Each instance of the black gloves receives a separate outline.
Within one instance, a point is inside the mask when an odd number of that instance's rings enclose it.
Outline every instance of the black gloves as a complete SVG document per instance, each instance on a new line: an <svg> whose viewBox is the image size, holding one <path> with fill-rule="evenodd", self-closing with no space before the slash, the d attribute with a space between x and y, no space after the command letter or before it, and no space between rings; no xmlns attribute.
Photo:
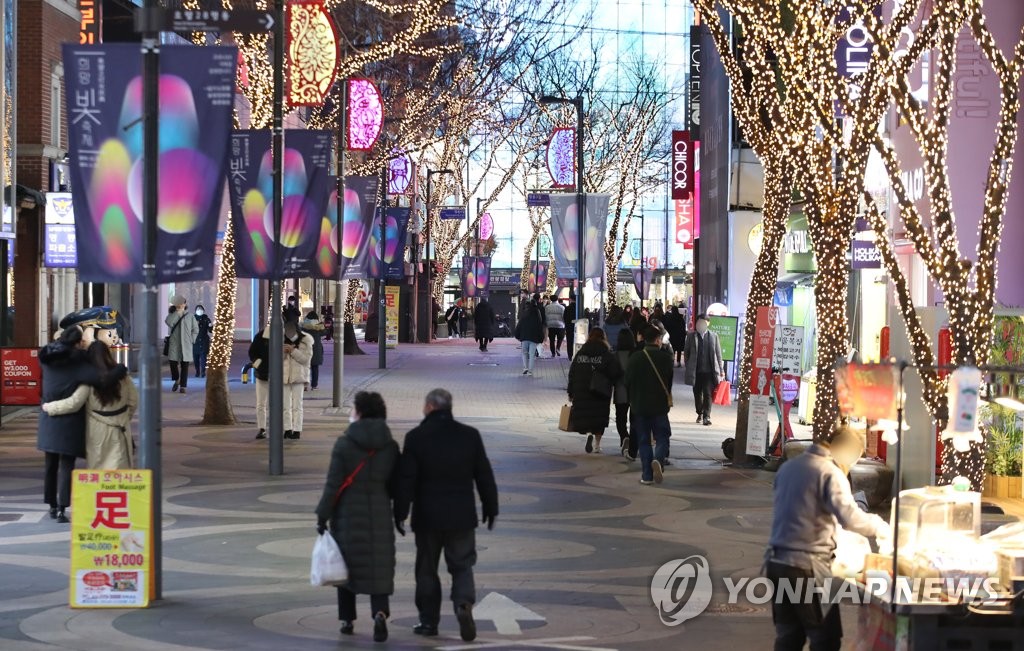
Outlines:
<svg viewBox="0 0 1024 651"><path fill-rule="evenodd" d="M487 526L488 530L493 530L495 522L495 515L483 515L483 521Z"/></svg>
<svg viewBox="0 0 1024 651"><path fill-rule="evenodd" d="M396 518L395 521L395 527L397 532L402 536L406 536L406 532L404 526L404 521L400 520Z"/></svg>
<svg viewBox="0 0 1024 651"><path fill-rule="evenodd" d="M317 533L320 535L324 534L327 528L327 522L322 520L318 520L316 527Z"/></svg>

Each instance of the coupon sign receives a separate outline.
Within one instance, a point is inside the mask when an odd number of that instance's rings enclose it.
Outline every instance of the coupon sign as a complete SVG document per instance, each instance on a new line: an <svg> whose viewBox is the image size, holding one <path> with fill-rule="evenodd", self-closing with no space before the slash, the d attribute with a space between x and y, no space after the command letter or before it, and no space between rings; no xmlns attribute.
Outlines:
<svg viewBox="0 0 1024 651"><path fill-rule="evenodd" d="M74 608L123 608L148 606L151 558L152 485L150 470L76 470L73 476L70 593L70 605Z"/></svg>

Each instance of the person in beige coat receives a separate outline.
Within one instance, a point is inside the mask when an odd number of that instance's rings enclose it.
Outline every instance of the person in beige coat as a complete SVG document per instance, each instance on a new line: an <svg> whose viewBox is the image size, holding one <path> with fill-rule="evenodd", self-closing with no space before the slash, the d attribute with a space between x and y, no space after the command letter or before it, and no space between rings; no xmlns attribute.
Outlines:
<svg viewBox="0 0 1024 651"><path fill-rule="evenodd" d="M299 328L298 314L286 312L284 326L283 374L284 394L284 437L290 439L300 439L303 423L303 396L305 387L310 379L310 371L314 342L313 337Z"/></svg>
<svg viewBox="0 0 1024 651"><path fill-rule="evenodd" d="M88 359L99 371L105 382L98 386L80 385L70 397L45 403L41 407L48 415L53 416L75 413L84 407L86 412L86 460L88 468L107 470L133 468L133 445L129 424L138 406L138 393L124 366L116 363L107 344L95 340L88 349Z"/></svg>

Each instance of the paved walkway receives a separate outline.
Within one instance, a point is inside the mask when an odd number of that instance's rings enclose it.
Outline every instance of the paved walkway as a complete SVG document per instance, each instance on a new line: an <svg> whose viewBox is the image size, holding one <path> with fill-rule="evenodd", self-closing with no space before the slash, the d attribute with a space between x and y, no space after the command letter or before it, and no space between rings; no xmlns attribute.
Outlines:
<svg viewBox="0 0 1024 651"><path fill-rule="evenodd" d="M720 577L756 577L770 520L771 474L722 468L720 444L735 424L734 408L716 408L713 427L694 425L690 390L677 385L673 413L672 466L660 488L639 486L639 468L617 455L617 436L611 431L604 455L585 455L581 436L556 430L569 365L565 358L538 360L534 377L523 377L516 342L498 339L489 353L479 353L473 341L445 340L433 345L404 345L389 354L388 370L377 370L376 346L362 344L368 355L346 358L346 391L368 388L381 392L388 403L391 426L399 440L419 419L423 397L430 388L443 385L454 394L456 416L482 430L496 472L502 511L494 531L480 530L477 580L481 637L473 646L462 643L447 607L439 639L414 638L412 538L399 539L397 581L390 642L377 646L369 639L369 607L362 599L356 637L340 640L333 591L308 585L309 555L314 536L313 506L319 496L332 444L348 417L330 413L330 344L319 391L306 394L306 424L300 442L286 442L285 476L268 477L266 442L254 440L254 386L240 384L237 369L232 374L232 400L242 425L222 428L198 427L203 403L202 381L190 381L188 395L164 393L165 599L148 610L72 610L67 607L69 529L46 518L41 502L41 455L35 451L35 417L30 415L3 424L0 442L0 649L15 651L50 649L109 650L411 648L607 649L766 648L773 628L765 608L724 605ZM652 576L663 563L697 554L708 557L717 595L707 613L677 628L663 625L649 595Z"/></svg>

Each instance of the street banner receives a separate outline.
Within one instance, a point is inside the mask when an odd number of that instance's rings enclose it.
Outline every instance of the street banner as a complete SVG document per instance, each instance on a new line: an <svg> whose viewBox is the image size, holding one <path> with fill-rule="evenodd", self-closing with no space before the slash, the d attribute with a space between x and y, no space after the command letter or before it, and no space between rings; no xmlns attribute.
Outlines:
<svg viewBox="0 0 1024 651"><path fill-rule="evenodd" d="M751 393L749 397L747 433L746 454L754 456L763 456L767 455L768 439L768 423L770 407L770 401L769 396Z"/></svg>
<svg viewBox="0 0 1024 651"><path fill-rule="evenodd" d="M804 337L804 328L800 326L777 324L775 330L775 336L773 348L773 355L772 368L778 369L783 373L801 375Z"/></svg>
<svg viewBox="0 0 1024 651"><path fill-rule="evenodd" d="M778 307L758 306L754 336L752 343L753 347L752 367L750 381L750 395L767 396L770 390L770 382L772 374L772 365L775 337L775 328L778 321Z"/></svg>
<svg viewBox="0 0 1024 651"><path fill-rule="evenodd" d="M533 261L531 265L530 277L528 283L528 288L531 293L539 292L541 288L546 288L548 281L549 261Z"/></svg>
<svg viewBox="0 0 1024 651"><path fill-rule="evenodd" d="M632 271L634 287L638 296L641 300L649 300L651 287L653 279L653 270L646 268L640 268Z"/></svg>
<svg viewBox="0 0 1024 651"><path fill-rule="evenodd" d="M384 263L386 267L386 279L391 280L401 280L404 276L404 253L407 237L407 229L411 211L409 207L392 207L387 209L384 232L386 240L383 252ZM372 227L369 240L369 257L370 279L380 278L381 270L381 245L380 241L381 233L380 223L376 222Z"/></svg>
<svg viewBox="0 0 1024 651"><path fill-rule="evenodd" d="M553 251L557 276L566 280L578 278L577 268L579 237L576 196L572 194L551 194L550 198ZM586 278L603 278L605 263L604 250L606 227L610 195L604 194L588 194L585 198L586 203L584 253L586 267L584 271Z"/></svg>
<svg viewBox="0 0 1024 651"><path fill-rule="evenodd" d="M143 182L142 55L136 43L96 45L63 44L70 155L70 171L75 219L79 279L84 282L143 283ZM163 46L160 60L159 183L156 276L159 283L211 280L214 275L214 241L220 209L234 98L237 52L235 47Z"/></svg>
<svg viewBox="0 0 1024 651"><path fill-rule="evenodd" d="M296 129L286 131L283 158L283 197L280 239L275 247L273 204L273 164L270 132L265 130L236 131L232 134L229 186L232 209L232 226L235 230L237 276L244 278L277 279L316 276L318 248L330 190L328 169L332 148L331 132Z"/></svg>
<svg viewBox="0 0 1024 651"><path fill-rule="evenodd" d="M398 346L400 315L400 286L389 285L384 287L385 293L386 315L386 347L389 349L394 349Z"/></svg>
<svg viewBox="0 0 1024 651"><path fill-rule="evenodd" d="M718 335L722 351L723 360L728 362L735 361L736 357L737 334L739 317L731 316L709 316L709 329Z"/></svg>
<svg viewBox="0 0 1024 651"><path fill-rule="evenodd" d="M0 392L0 404L7 406L14 406L37 405L41 404L41 369L38 358L38 348L5 348L0 351L0 381L2 385Z"/></svg>
<svg viewBox="0 0 1024 651"><path fill-rule="evenodd" d="M886 364L860 364L850 363L838 367L835 372L835 382L840 413L845 417L861 418L869 420L897 420L897 399L899 388L897 372L894 366Z"/></svg>
<svg viewBox="0 0 1024 651"><path fill-rule="evenodd" d="M332 175L327 177L328 197L325 208L324 215L321 220L316 250L314 272L310 275L314 278L333 280L338 278L340 273L338 265L338 242L339 232L337 227L338 221L338 178Z"/></svg>
<svg viewBox="0 0 1024 651"><path fill-rule="evenodd" d="M361 279L372 278L369 274L369 242L375 223L377 197L380 181L378 176L359 177L350 176L345 178L344 207L342 218L342 240L341 273L343 279Z"/></svg>
<svg viewBox="0 0 1024 651"><path fill-rule="evenodd" d="M487 256L463 256L462 267L463 296L469 298L486 297L489 291L491 258Z"/></svg>
<svg viewBox="0 0 1024 651"><path fill-rule="evenodd" d="M149 602L151 574L152 481L151 470L98 470L76 470L73 475L71 547L70 606L74 608L110 608L147 607Z"/></svg>

